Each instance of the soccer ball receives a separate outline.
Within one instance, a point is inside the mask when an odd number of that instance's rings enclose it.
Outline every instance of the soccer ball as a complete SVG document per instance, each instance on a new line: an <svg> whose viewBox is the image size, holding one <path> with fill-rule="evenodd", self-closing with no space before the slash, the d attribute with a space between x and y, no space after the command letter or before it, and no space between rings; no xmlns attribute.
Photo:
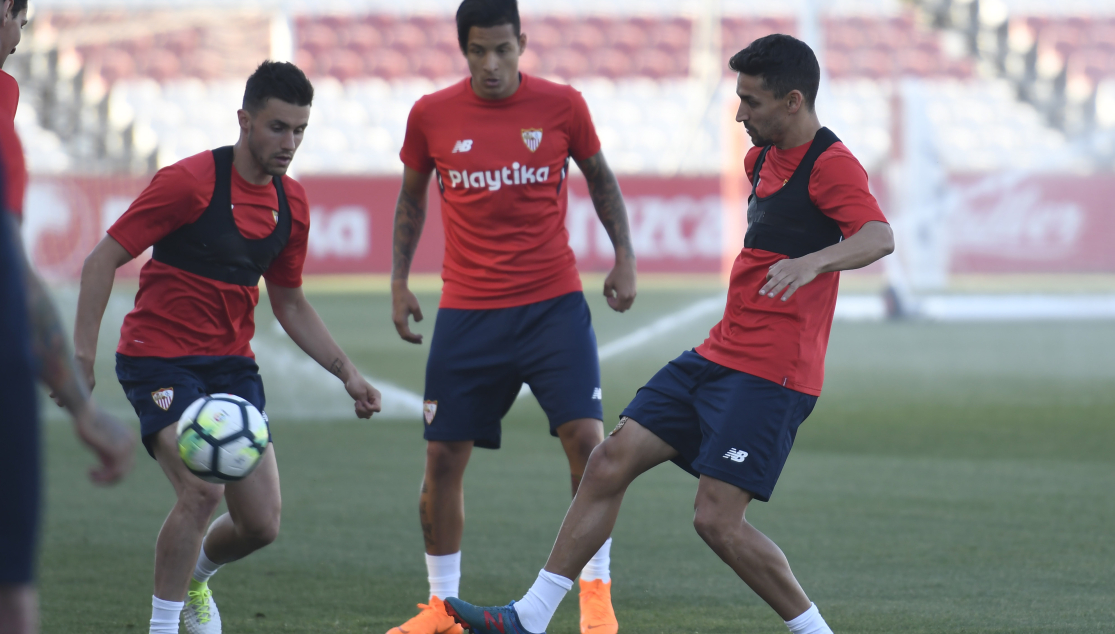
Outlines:
<svg viewBox="0 0 1115 634"><path fill-rule="evenodd" d="M238 481L249 475L260 462L266 450L270 436L266 417L248 401L235 395L221 393L201 397L187 407L178 423L177 432L179 454L189 470L204 481L220 484Z"/></svg>

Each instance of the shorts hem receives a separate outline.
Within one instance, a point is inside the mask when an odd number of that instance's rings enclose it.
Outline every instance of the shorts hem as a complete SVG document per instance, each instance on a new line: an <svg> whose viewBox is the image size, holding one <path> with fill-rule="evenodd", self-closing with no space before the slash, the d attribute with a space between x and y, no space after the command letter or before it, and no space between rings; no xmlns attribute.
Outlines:
<svg viewBox="0 0 1115 634"><path fill-rule="evenodd" d="M769 486L764 484L757 484L735 476L728 472L713 468L703 463L693 463L693 469L702 475L705 475L730 484L748 492L757 500L764 502L768 502L773 492L773 486Z"/></svg>

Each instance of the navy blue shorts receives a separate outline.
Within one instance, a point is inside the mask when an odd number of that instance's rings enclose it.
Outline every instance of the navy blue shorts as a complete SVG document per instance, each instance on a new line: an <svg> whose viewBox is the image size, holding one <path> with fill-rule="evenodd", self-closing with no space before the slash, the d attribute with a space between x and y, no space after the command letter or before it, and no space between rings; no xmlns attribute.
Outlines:
<svg viewBox="0 0 1115 634"><path fill-rule="evenodd" d="M265 406L264 386L254 359L241 356L189 356L169 358L128 356L116 353L116 372L119 381L139 418L143 443L152 457L156 435L165 427L176 424L184 410L197 399L209 394L227 393L244 398L263 413Z"/></svg>
<svg viewBox="0 0 1115 634"><path fill-rule="evenodd" d="M38 396L35 384L37 372L30 345L30 333L22 265L13 246L15 224L4 211L0 212L0 267L0 412L0 433L3 439L0 443L0 584L24 585L32 583L40 512L40 430L38 416Z"/></svg>
<svg viewBox="0 0 1115 634"><path fill-rule="evenodd" d="M768 501L792 447L799 426L813 410L818 397L788 389L774 382L716 364L691 351L686 351L659 371L638 393L622 414L654 433L680 454L672 461L695 476L706 475L732 484L753 494L757 500Z"/></svg>
<svg viewBox="0 0 1115 634"><path fill-rule="evenodd" d="M543 301L518 307L485 310L439 309L427 364L425 388L425 439L437 441L474 441L477 447L499 449L501 441L501 420L514 403L524 381L528 385L548 417L552 436L560 425L579 418L603 419L596 339L587 302L580 291Z"/></svg>

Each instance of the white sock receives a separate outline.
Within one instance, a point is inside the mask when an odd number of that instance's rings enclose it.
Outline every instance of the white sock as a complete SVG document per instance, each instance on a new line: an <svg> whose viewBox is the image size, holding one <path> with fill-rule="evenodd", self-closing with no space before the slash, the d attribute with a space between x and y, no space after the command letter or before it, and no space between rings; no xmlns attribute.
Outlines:
<svg viewBox="0 0 1115 634"><path fill-rule="evenodd" d="M573 581L542 569L539 574L537 579L525 596L513 606L517 613L521 623L528 632L543 633L554 615L561 601L573 585Z"/></svg>
<svg viewBox="0 0 1115 634"><path fill-rule="evenodd" d="M425 554L431 598L435 596L442 600L452 597L458 597L461 574L461 551L449 555L437 556Z"/></svg>
<svg viewBox="0 0 1115 634"><path fill-rule="evenodd" d="M149 634L178 634L179 628L180 615L185 602L166 601L152 596L152 617L150 623Z"/></svg>
<svg viewBox="0 0 1115 634"><path fill-rule="evenodd" d="M580 578L584 581L601 580L606 583L610 583L610 550L612 543L612 539L608 538L602 546L586 565L581 573Z"/></svg>
<svg viewBox="0 0 1115 634"><path fill-rule="evenodd" d="M787 626L792 634L833 634L831 629L820 614L816 605L811 603L810 607L807 611L790 621L785 622Z"/></svg>
<svg viewBox="0 0 1115 634"><path fill-rule="evenodd" d="M203 546L200 550L198 559L193 574L193 579L199 583L206 583L219 569L221 565L212 562L207 556Z"/></svg>

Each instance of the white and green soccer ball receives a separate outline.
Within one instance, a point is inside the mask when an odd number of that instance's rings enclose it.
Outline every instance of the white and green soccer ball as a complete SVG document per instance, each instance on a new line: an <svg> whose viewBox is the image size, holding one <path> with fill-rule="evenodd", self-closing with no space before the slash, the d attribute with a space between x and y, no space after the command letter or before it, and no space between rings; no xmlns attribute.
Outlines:
<svg viewBox="0 0 1115 634"><path fill-rule="evenodd" d="M206 481L221 484L238 481L249 475L261 461L269 441L269 431L266 417L248 401L235 395L220 393L201 397L187 407L178 423L177 432L179 454L187 467L193 474Z"/></svg>

